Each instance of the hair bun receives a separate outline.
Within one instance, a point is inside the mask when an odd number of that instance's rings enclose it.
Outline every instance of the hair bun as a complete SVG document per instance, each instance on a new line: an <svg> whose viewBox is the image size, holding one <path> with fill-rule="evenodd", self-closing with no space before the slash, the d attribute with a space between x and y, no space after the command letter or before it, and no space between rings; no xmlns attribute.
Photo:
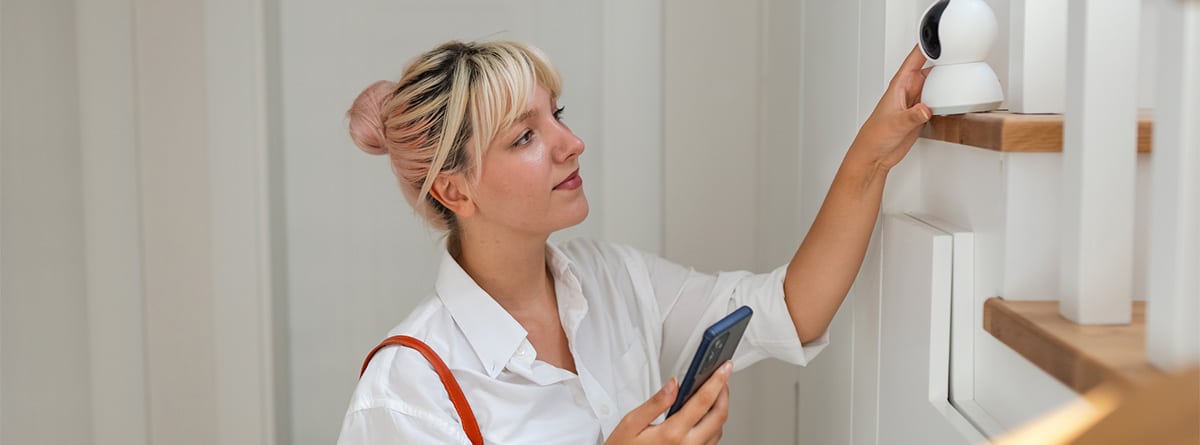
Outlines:
<svg viewBox="0 0 1200 445"><path fill-rule="evenodd" d="M384 131L384 116L382 115L384 102L390 99L397 85L395 82L383 80L374 83L360 93L347 113L349 120L349 132L352 139L359 148L368 153L375 155L380 155L388 153Z"/></svg>

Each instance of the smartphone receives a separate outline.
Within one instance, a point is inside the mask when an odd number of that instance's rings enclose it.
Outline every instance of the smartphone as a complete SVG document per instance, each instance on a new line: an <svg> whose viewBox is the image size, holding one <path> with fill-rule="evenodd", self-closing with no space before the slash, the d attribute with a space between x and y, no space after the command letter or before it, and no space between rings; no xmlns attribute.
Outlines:
<svg viewBox="0 0 1200 445"><path fill-rule="evenodd" d="M697 351L683 380L680 382L676 400L668 411L668 418L683 407L693 394L697 390L707 381L719 366L731 359L747 327L753 312L749 306L742 306L705 330Z"/></svg>

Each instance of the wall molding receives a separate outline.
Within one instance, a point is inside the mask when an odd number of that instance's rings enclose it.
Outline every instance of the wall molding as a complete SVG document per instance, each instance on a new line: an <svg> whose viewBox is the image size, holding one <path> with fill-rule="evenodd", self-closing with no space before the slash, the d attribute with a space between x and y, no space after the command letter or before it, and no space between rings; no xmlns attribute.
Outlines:
<svg viewBox="0 0 1200 445"><path fill-rule="evenodd" d="M148 425L142 244L141 195L135 97L133 15L132 0L75 1L75 15L79 96L80 144L82 170L86 279L89 330L92 436L94 445L135 445L148 443Z"/></svg>
<svg viewBox="0 0 1200 445"><path fill-rule="evenodd" d="M270 231L270 178L267 107L267 70L265 5L263 0L209 0L204 3L207 103L208 178L211 234L212 292L216 372L217 424L219 443L276 443L273 300Z"/></svg>
<svg viewBox="0 0 1200 445"><path fill-rule="evenodd" d="M664 251L663 222L664 181L663 94L663 26L664 12L662 0L620 0L603 2L603 78L604 98L602 124L602 141L604 148L602 164L604 192L602 231L606 239L629 244L643 250L660 254ZM628 215L641 215L641 218L629 218Z"/></svg>

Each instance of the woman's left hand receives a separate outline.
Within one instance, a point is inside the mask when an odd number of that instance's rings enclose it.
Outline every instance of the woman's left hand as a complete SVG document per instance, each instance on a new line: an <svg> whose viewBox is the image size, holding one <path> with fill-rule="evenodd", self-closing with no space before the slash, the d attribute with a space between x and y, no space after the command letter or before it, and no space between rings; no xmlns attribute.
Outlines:
<svg viewBox="0 0 1200 445"><path fill-rule="evenodd" d="M851 147L847 157L870 164L886 172L902 160L916 140L924 123L928 121L931 115L929 107L919 101L926 76L930 70L921 68L926 59L918 47L915 46L892 79L886 91L869 117L860 129Z"/></svg>

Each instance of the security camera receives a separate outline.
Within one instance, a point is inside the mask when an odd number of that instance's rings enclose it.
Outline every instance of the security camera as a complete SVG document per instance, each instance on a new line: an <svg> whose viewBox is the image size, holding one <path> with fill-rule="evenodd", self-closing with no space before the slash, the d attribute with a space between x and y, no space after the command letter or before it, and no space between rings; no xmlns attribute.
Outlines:
<svg viewBox="0 0 1200 445"><path fill-rule="evenodd" d="M923 14L919 25L919 45L922 52L933 66L925 81L921 100L929 107L934 115L945 115L997 109L1004 98L999 81L995 73L985 60L996 36L997 24L993 10L982 0L938 0L929 6Z"/></svg>

